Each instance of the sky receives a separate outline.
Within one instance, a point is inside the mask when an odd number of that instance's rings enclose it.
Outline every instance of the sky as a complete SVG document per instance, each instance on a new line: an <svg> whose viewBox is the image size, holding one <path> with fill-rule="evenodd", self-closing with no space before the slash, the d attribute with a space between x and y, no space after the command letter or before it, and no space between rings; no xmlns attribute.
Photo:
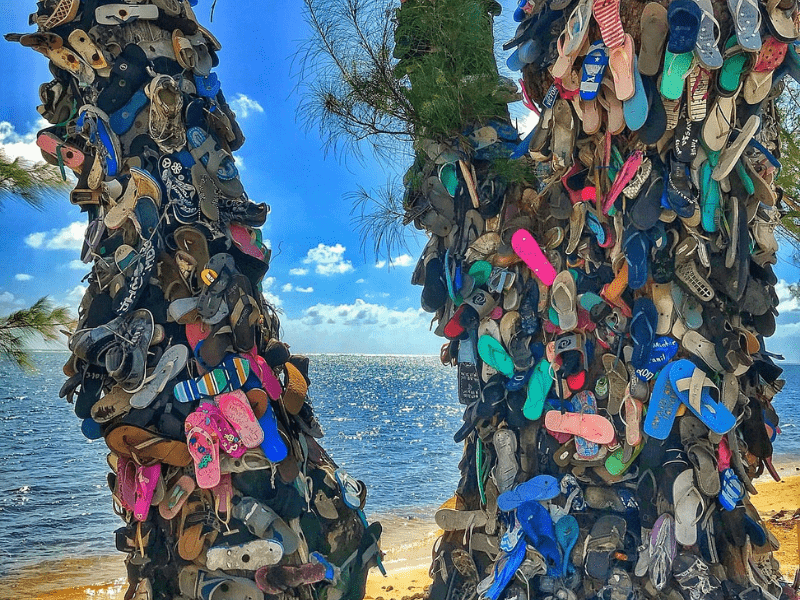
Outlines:
<svg viewBox="0 0 800 600"><path fill-rule="evenodd" d="M437 354L442 340L429 331L431 316L420 309L420 287L410 285L411 273L426 239L412 227L408 227L407 246L390 261L374 255L370 241L364 254L359 234L352 222L352 202L344 196L361 186L370 189L383 185L392 173L365 152L363 161L326 154L316 130L306 132L296 112L301 99L293 67L295 53L309 36L302 0L288 0L264 18L264 4L258 0L218 1L213 22L209 24L210 1L201 0L194 12L222 43L219 66L215 69L248 141L235 155L245 188L253 200L270 204L272 211L262 232L273 248L271 268L264 281L265 295L280 309L284 338L296 353ZM75 309L82 296L88 267L78 260L86 219L65 197L48 201L41 211L10 199L2 205L0 249L0 315L25 307L44 295ZM0 41L0 64L5 65L0 106L0 146L8 155L40 160L34 134L45 125L36 111L39 84L51 80L45 57L18 44ZM788 359L800 363L800 345L793 343L800 333L800 302L789 297L788 284L800 280L800 272L787 252L779 257L780 325L768 348L786 353ZM34 8L34 2L9 2L0 13L0 32L29 32L28 15ZM509 0L498 20L498 42L514 34ZM521 131L528 131L536 119L518 102L510 107ZM393 165L402 173L408 165Z"/></svg>

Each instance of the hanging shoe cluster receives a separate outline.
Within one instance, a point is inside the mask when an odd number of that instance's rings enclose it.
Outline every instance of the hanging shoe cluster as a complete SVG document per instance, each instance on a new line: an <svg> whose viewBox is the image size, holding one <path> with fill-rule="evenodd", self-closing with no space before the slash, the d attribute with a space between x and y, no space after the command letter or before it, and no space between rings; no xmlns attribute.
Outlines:
<svg viewBox="0 0 800 600"><path fill-rule="evenodd" d="M464 425L453 437L464 445L459 489L434 515L444 534L434 547L430 598L693 599L794 598L771 554L778 546L749 500L753 479L766 468L778 480L770 458L779 420L770 402L785 382L764 342L776 328L776 230L785 201L773 183L780 166L775 102L784 75L798 76L798 7L794 0L768 2L689 0L644 3L615 0L521 1L513 16L519 24L513 39L504 45L510 69L521 71L526 106L539 114L538 124L522 142L504 122L471 123L448 139L416 140L417 159L406 178L406 219L431 236L411 281L422 286L422 309L435 314L436 334L446 338L441 360L458 368L458 397L464 408ZM529 173L516 180L497 168L497 157L519 160ZM426 4L425 0L406 0L397 13L399 32L405 11ZM434 46L425 46L415 57L421 67Z"/></svg>
<svg viewBox="0 0 800 600"><path fill-rule="evenodd" d="M308 399L308 358L293 354L279 339L279 318L261 293L261 281L269 268L270 252L260 237L270 207L252 202L245 194L232 154L245 140L214 73L220 42L195 19L191 1L163 0L112 3L103 0L44 0L30 19L38 32L5 36L47 56L54 79L40 88L42 116L54 125L39 132L37 142L47 162L73 172L78 180L70 198L89 218L81 259L92 266L64 371L68 378L60 394L73 403L86 437L106 441L114 508L127 525L116 531L116 549L126 553L130 587L124 597L140 600L257 600L272 598L362 599L368 568L380 560L380 524L368 525L363 513L367 488L332 461L316 440L323 435Z"/></svg>

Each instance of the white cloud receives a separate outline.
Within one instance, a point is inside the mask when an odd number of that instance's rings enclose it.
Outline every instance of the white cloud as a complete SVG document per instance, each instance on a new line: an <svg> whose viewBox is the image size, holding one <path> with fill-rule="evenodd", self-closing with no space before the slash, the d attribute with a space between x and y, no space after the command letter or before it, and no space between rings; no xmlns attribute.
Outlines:
<svg viewBox="0 0 800 600"><path fill-rule="evenodd" d="M388 261L389 268L398 267L408 267L414 264L414 260L412 256L408 254L404 254ZM387 264L387 260L380 260L375 265L376 268L380 269L384 268Z"/></svg>
<svg viewBox="0 0 800 600"><path fill-rule="evenodd" d="M274 277L268 277L262 280L262 291L265 298L273 307L280 307L282 304L282 300L271 291L272 286L275 285L276 281Z"/></svg>
<svg viewBox="0 0 800 600"><path fill-rule="evenodd" d="M356 281L357 284L361 284L365 283L365 279L361 278Z"/></svg>
<svg viewBox="0 0 800 600"><path fill-rule="evenodd" d="M779 304L777 308L778 312L782 314L788 312L800 311L800 300L791 296L789 285L786 281L781 279L778 282L774 288L779 300Z"/></svg>
<svg viewBox="0 0 800 600"><path fill-rule="evenodd" d="M539 116L529 110L525 115L516 120L516 127L519 132L521 137L523 137L532 131L539 120Z"/></svg>
<svg viewBox="0 0 800 600"><path fill-rule="evenodd" d="M240 174L246 171L246 167L244 159L239 153L235 152L232 155L237 169Z"/></svg>
<svg viewBox="0 0 800 600"><path fill-rule="evenodd" d="M33 248L41 248L43 244L46 237L46 232L38 232L37 233L33 233L25 237L24 240L25 244Z"/></svg>
<svg viewBox="0 0 800 600"><path fill-rule="evenodd" d="M15 275L15 279L18 281L24 282L25 281L29 281L33 279L33 276L29 274L23 273L19 273Z"/></svg>
<svg viewBox="0 0 800 600"><path fill-rule="evenodd" d="M264 108L256 101L243 94L239 93L229 104L236 114L239 119L247 119L251 114L264 112Z"/></svg>
<svg viewBox="0 0 800 600"><path fill-rule="evenodd" d="M350 261L344 260L343 256L346 248L338 243L334 246L330 246L320 243L317 247L309 250L307 256L303 262L306 264L315 264L315 273L326 276L331 276L337 274L342 274L353 271L354 267Z"/></svg>
<svg viewBox="0 0 800 600"><path fill-rule="evenodd" d="M312 293L314 292L314 288L310 286L306 288L302 288L298 287L294 290L300 293Z"/></svg>
<svg viewBox="0 0 800 600"><path fill-rule="evenodd" d="M70 301L79 302L83 297L88 287L80 284L73 288L66 294L65 298Z"/></svg>
<svg viewBox="0 0 800 600"><path fill-rule="evenodd" d="M68 262L68 268L72 270L87 271L90 269L90 265L84 264L80 259L76 259Z"/></svg>
<svg viewBox="0 0 800 600"><path fill-rule="evenodd" d="M289 274L295 276L303 276L308 274L309 270L305 268L294 268L289 270Z"/></svg>
<svg viewBox="0 0 800 600"><path fill-rule="evenodd" d="M35 163L41 163L43 160L40 149L36 145L35 141L39 130L50 125L45 120L40 118L38 122L32 126L31 130L23 134L18 133L13 125L7 121L0 121L0 147L10 159L20 158Z"/></svg>
<svg viewBox="0 0 800 600"><path fill-rule="evenodd" d="M393 326L425 326L430 316L421 309L414 309L410 308L403 311L392 309L386 306L368 303L361 299L356 299L354 303L349 305L345 304L340 305L318 304L305 310L301 321L308 325L339 325L344 327L366 325L382 328Z"/></svg>
<svg viewBox="0 0 800 600"><path fill-rule="evenodd" d="M286 293L287 292L292 292L294 288L292 284L291 283L287 283L282 286L281 291Z"/></svg>
<svg viewBox="0 0 800 600"><path fill-rule="evenodd" d="M24 239L25 244L33 248L43 248L55 250L80 250L82 246L86 227L85 223L77 221L61 229L54 229L48 232L33 232Z"/></svg>

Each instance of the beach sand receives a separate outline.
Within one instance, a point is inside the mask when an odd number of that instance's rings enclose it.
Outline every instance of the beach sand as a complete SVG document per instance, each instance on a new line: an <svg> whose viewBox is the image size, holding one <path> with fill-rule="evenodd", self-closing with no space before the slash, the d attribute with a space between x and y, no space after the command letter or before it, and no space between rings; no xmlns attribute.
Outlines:
<svg viewBox="0 0 800 600"><path fill-rule="evenodd" d="M21 600L122 600L126 587L124 567L121 556L92 557L40 563L15 570L12 576L0 579L0 599ZM439 532L432 520L395 517L381 517L384 528L382 544L385 553L384 562L389 577L383 577L378 569L373 569L367 583L366 600L415 600L423 598L425 588L431 581L428 572L431 559L431 548ZM800 532L800 468L793 466L778 467L784 480L778 483L763 477L755 483L759 493L751 498L764 518L769 528L780 539L781 548L776 554L785 577L791 581L798 566L798 539Z"/></svg>

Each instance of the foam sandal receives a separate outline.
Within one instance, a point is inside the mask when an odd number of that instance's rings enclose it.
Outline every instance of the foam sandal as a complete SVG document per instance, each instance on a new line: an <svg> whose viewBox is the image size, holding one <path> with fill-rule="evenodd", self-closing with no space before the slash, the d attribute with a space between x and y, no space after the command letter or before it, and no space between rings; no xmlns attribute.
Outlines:
<svg viewBox="0 0 800 600"><path fill-rule="evenodd" d="M722 67L723 63L723 59L719 49L719 37L721 29L719 24L715 17L713 6L711 0L695 0L696 4L700 8L701 14L700 26L698 31L695 51L700 62L708 69L718 69Z"/></svg>
<svg viewBox="0 0 800 600"><path fill-rule="evenodd" d="M634 97L636 90L634 78L635 62L636 57L633 39L629 34L625 34L624 38L624 42L616 47L609 47L609 69L612 75L617 99L621 101L629 100Z"/></svg>
<svg viewBox="0 0 800 600"><path fill-rule="evenodd" d="M190 495L196 488L196 484L193 478L188 475L183 475L169 488L164 498L159 504L159 513L161 517L167 520L173 519L181 510L184 504Z"/></svg>
<svg viewBox="0 0 800 600"><path fill-rule="evenodd" d="M715 390L718 397L718 391L715 384L698 368L690 360L682 359L673 363L669 373L670 381L682 402L699 418L701 422L714 432L722 435L731 430L736 424L736 419L728 409L721 403L714 400L708 390Z"/></svg>
<svg viewBox="0 0 800 600"><path fill-rule="evenodd" d="M540 280L547 286L552 285L557 273L553 266L548 260L533 236L530 232L524 229L518 229L512 236L511 244L514 251Z"/></svg>
<svg viewBox="0 0 800 600"><path fill-rule="evenodd" d="M757 115L751 115L743 126L734 140L730 143L721 151L718 162L712 173L712 178L716 181L721 181L731 172L761 125L761 118Z"/></svg>
<svg viewBox="0 0 800 600"><path fill-rule="evenodd" d="M623 112L626 124L633 131L638 131L644 126L648 118L649 104L646 90L638 66L638 59L634 54L633 61L633 68L634 94L628 99L623 102Z"/></svg>
<svg viewBox="0 0 800 600"><path fill-rule="evenodd" d="M511 357L499 341L492 337L487 335L482 335L478 340L477 346L479 355L484 362L493 368L510 378L514 376L514 363Z"/></svg>
<svg viewBox="0 0 800 600"><path fill-rule="evenodd" d="M670 372L675 363L668 363L661 371L655 381L643 427L644 433L653 438L661 440L666 440L670 433L682 401L670 382Z"/></svg>
<svg viewBox="0 0 800 600"><path fill-rule="evenodd" d="M760 50L762 45L762 40L759 32L761 23L761 12L758 3L754 0L728 0L728 5L735 29L735 34L739 44L746 50L750 52L756 52Z"/></svg>
<svg viewBox="0 0 800 600"><path fill-rule="evenodd" d="M562 413L556 409L545 412L545 425L548 430L561 433L565 433L581 437L589 441L599 444L610 444L615 438L614 428L610 421L599 415L572 413Z"/></svg>
<svg viewBox="0 0 800 600"><path fill-rule="evenodd" d="M201 377L180 382L176 384L173 392L178 402L191 402L206 397L216 396L221 393L238 389L243 386L250 372L248 361L237 356L228 355L219 366Z"/></svg>
<svg viewBox="0 0 800 600"><path fill-rule="evenodd" d="M558 481L552 475L540 474L525 482L518 484L512 489L500 494L497 499L498 508L504 512L508 512L515 509L522 504L531 501L545 501L550 500L558 496L560 492Z"/></svg>
<svg viewBox="0 0 800 600"><path fill-rule="evenodd" d="M625 43L625 34L620 17L620 0L594 0L592 9L594 17L599 26L604 44L610 49L617 48Z"/></svg>
<svg viewBox="0 0 800 600"><path fill-rule="evenodd" d="M261 445L264 439L264 432L258 422L248 399L244 392L240 390L222 394L216 397L215 401L224 416L231 424L243 443L248 448L255 448Z"/></svg>
<svg viewBox="0 0 800 600"><path fill-rule="evenodd" d="M675 537L677 542L685 546L693 546L697 541L697 526L705 510L705 503L703 497L695 486L694 473L693 469L687 469L676 478L673 485L673 501L675 513Z"/></svg>
<svg viewBox="0 0 800 600"><path fill-rule="evenodd" d="M147 408L165 388L169 381L175 378L185 368L189 354L188 347L179 344L170 347L165 351L151 376L145 377L144 386L130 397L130 407L138 409Z"/></svg>
<svg viewBox="0 0 800 600"><path fill-rule="evenodd" d="M766 98L773 85L773 73L784 61L789 45L769 35L764 41L753 69L745 78L742 92L744 100L749 104L758 104Z"/></svg>
<svg viewBox="0 0 800 600"><path fill-rule="evenodd" d="M638 68L643 75L656 76L661 66L661 59L669 29L667 9L657 2L648 2L643 9L641 16L641 42L638 59Z"/></svg>
<svg viewBox="0 0 800 600"><path fill-rule="evenodd" d="M219 147L214 137L199 127L195 126L187 128L187 140L190 151L195 160L201 164L217 188L225 195L232 198L240 198L244 192L233 157L227 152Z"/></svg>
<svg viewBox="0 0 800 600"><path fill-rule="evenodd" d="M694 58L694 53L690 52L675 54L668 50L665 50L664 67L659 88L662 95L669 100L679 100L683 94L684 88L684 81L691 71Z"/></svg>
<svg viewBox="0 0 800 600"><path fill-rule="evenodd" d="M583 62L581 81L579 91L580 99L584 101L596 100L608 62L608 52L606 46L601 42L596 42L591 45Z"/></svg>
<svg viewBox="0 0 800 600"><path fill-rule="evenodd" d="M285 553L282 545L279 541L272 539L262 539L232 546L222 545L209 547L206 554L206 567L213 570L221 569L226 570L257 570L265 566L277 564Z"/></svg>
<svg viewBox="0 0 800 600"><path fill-rule="evenodd" d="M109 4L95 8L95 18L99 25L119 25L124 24L138 20L155 20L159 18L159 10L157 6L153 5L110 4Z"/></svg>
<svg viewBox="0 0 800 600"><path fill-rule="evenodd" d="M696 44L702 16L699 6L692 0L673 0L668 6L668 19L670 30L669 40L667 48L670 53L677 54L692 52Z"/></svg>

